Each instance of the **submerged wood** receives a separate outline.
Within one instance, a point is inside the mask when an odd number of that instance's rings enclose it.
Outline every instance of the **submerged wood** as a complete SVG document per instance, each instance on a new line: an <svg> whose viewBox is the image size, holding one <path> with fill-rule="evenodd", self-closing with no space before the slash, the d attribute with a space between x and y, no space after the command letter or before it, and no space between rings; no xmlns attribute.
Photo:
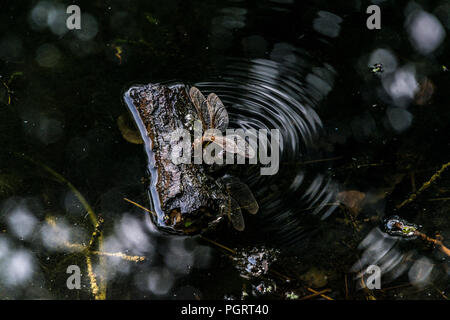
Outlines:
<svg viewBox="0 0 450 320"><path fill-rule="evenodd" d="M193 164L174 164L171 159L171 154L175 145L170 142L171 133L178 129L184 129L192 131L194 121L200 119L189 97L188 88L184 85L167 86L155 84L131 87L124 95L124 99L134 118L143 139L148 158L148 168L151 175L149 190L156 215L151 215L154 222L158 227L183 234L192 234L199 233L217 224L226 214L226 206L230 198L225 186L209 175L203 165Z"/></svg>

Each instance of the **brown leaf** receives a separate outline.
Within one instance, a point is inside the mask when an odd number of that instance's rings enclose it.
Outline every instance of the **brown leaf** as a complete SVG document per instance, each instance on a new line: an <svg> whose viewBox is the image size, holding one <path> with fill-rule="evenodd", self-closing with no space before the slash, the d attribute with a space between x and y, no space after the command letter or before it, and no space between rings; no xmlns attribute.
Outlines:
<svg viewBox="0 0 450 320"><path fill-rule="evenodd" d="M361 210L362 208L363 202L365 198L365 193L355 190L347 190L349 191L345 191L338 193L337 197L337 201L338 201L346 207L352 215L357 216Z"/></svg>
<svg viewBox="0 0 450 320"><path fill-rule="evenodd" d="M420 83L420 87L418 92L416 93L415 98L415 103L418 105L425 105L429 103L434 93L435 87L432 81L427 78L426 78Z"/></svg>

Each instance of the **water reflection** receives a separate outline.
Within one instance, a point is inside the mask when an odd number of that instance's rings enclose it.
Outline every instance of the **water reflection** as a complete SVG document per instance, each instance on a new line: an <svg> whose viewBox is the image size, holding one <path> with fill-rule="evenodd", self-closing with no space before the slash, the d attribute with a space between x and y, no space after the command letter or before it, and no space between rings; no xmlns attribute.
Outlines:
<svg viewBox="0 0 450 320"><path fill-rule="evenodd" d="M157 295L166 295L172 287L174 282L174 277L172 273L166 268L155 268L149 273L147 282L148 288L151 292Z"/></svg>
<svg viewBox="0 0 450 320"><path fill-rule="evenodd" d="M315 65L312 58L288 43L276 43L270 55L274 60L262 59L232 61L219 81L205 82L194 84L206 93L215 92L228 108L230 116L230 127L248 129L279 129L281 141L280 146L280 172L273 177L261 176L254 170L248 171L245 177L250 187L260 203L260 227L272 234L272 240L285 246L296 245L305 233L301 226L302 216L306 214L303 209L324 219L330 215L335 207L334 202L337 189L336 185L323 175L306 172L301 168L301 162L310 159L312 150L317 158L320 153L315 152L316 143L321 132L322 124L316 110L320 101L324 99L333 87L335 74L333 67L327 64ZM301 198L303 207L293 208L287 204L292 197Z"/></svg>
<svg viewBox="0 0 450 320"><path fill-rule="evenodd" d="M427 12L416 2L410 2L404 9L405 18L403 26L408 36L404 39L399 38L400 43L406 45L407 49L398 47L388 39L378 42L375 48L360 58L360 73L364 74L364 69L377 63L382 63L383 71L375 76L367 74L362 76L370 87L365 94L366 103L376 101L373 107L378 107L378 103L382 103L384 116L383 125L397 133L411 132L413 127L424 120L417 117L417 106L432 105L436 107L434 99L436 94L434 78L437 68L436 59L443 54L446 35L445 26L448 20L442 9L445 4L438 7L431 13ZM357 283L361 284L360 280L366 278L365 269L372 264L379 266L382 272L382 287L397 279L405 279L409 283L422 290L439 278L446 279L447 275L443 276L442 264L437 261L436 257L442 255L435 250L431 258L429 252L416 249L421 247L420 239L412 240L408 245L406 240L417 238L416 236L406 237L406 234L418 235L410 227L395 232L402 237L392 237L393 233L388 230L382 230L378 227L371 230L360 243L359 247L362 251L358 260L352 267L352 271L357 273ZM391 207L382 205L377 209L381 215L385 214L389 216L394 214ZM411 215L419 210L413 209L402 213ZM399 216L396 221L404 221ZM405 51L409 58L405 59ZM361 139L370 143L372 141Z"/></svg>
<svg viewBox="0 0 450 320"><path fill-rule="evenodd" d="M122 86L135 79L152 82L174 78L201 80L196 85L203 91L217 93L230 111L232 125L236 128L279 128L282 134L280 174L262 178L254 167L229 169L247 181L260 202L261 214L249 224L254 226L244 236L250 244L261 239L284 249L302 247L310 237L305 217L325 219L312 226L328 225L337 206L336 197L344 187L331 178L333 168L330 162L315 163L342 145L351 157L360 151L369 163L380 149L372 148L378 138L382 145L390 141L385 132L393 132L394 140L417 131L431 141L427 131L416 130L422 118L417 115L429 106L444 122L447 118L433 98L445 96L445 78L437 80L435 68L445 62L447 32L450 28L449 5L443 0L435 7L411 1L407 8L392 6L405 12L398 26L386 23L377 35L355 49L328 47L322 52L307 38L311 30L315 41L323 43L338 40L351 45L351 12L364 9L359 0L344 8L342 3L314 7L290 0L259 1L251 10L244 1L229 1L220 6L192 8L202 19L192 19L190 15L148 5L100 7L97 3L84 12L82 32L72 33L65 28L65 8L57 1L37 1L25 11L25 25L0 37L0 57L2 66L1 142L21 152L30 152L73 180L107 222L101 252L146 257L138 263L115 256L106 257L106 270L98 255L92 254L94 272L108 283L108 297L167 297L224 296L240 285L232 271L223 272L228 258L219 255L213 247L200 244L198 239L168 238L152 229L142 212L123 201L123 196L139 194L143 190L141 151L122 143L114 121L123 110L119 102ZM72 190L48 178L43 170L31 169L5 151L1 155L0 192L2 199L0 247L0 297L5 298L27 297L34 298L91 298L89 277L84 276L81 296L67 290L65 286L67 264L78 264L86 275L87 267L83 251L89 243L93 227L85 216L86 211ZM431 254L375 228L366 235L364 230L357 234L365 239L360 244L361 256L352 269L356 274L372 263L381 266L384 284L398 279L422 288L434 280L445 283L450 269L435 277L445 256ZM359 219L364 219L373 209L378 215L389 214L386 197L400 180L397 176L369 177L363 175L365 200ZM343 126L321 120L323 101L333 107L333 120L344 114ZM23 72L25 85L14 88L7 77L17 71ZM150 32L143 12L153 10L158 22ZM207 77L210 64L220 64L226 70L217 77ZM252 287L256 295L274 285L269 281ZM123 52L120 67L112 44L116 39ZM316 250L308 262L302 254L302 264L319 264ZM352 263L353 246L346 249L344 264ZM373 75L368 68L380 62L384 71ZM373 185L385 179L395 186L379 189ZM225 230L223 240L232 242L238 235ZM343 244L336 241L323 245L340 251ZM275 23L292 25L292 32L278 29ZM323 126L331 134L325 144L322 140ZM342 182L359 184L350 173ZM355 34L365 38L364 24ZM339 94L334 93L337 86L349 90ZM230 56L251 57L247 59L224 59ZM389 1L371 1L385 6ZM208 56L212 48L218 57ZM2 17L9 23L8 11ZM447 229L446 218L440 228ZM385 153L397 152L396 146ZM411 138L411 143L425 142ZM360 94L361 100L350 100Z"/></svg>
<svg viewBox="0 0 450 320"><path fill-rule="evenodd" d="M29 250L19 249L20 250L15 250L8 255L8 252L1 261L0 259L0 277L1 281L8 287L13 287L23 285L31 279L33 275L36 263L35 263L33 255Z"/></svg>
<svg viewBox="0 0 450 320"><path fill-rule="evenodd" d="M334 38L339 36L340 30L340 23L344 20L337 15L330 12L324 11L320 11L317 13L318 17L313 21L313 28L318 32L323 35Z"/></svg>
<svg viewBox="0 0 450 320"><path fill-rule="evenodd" d="M409 283L419 288L424 288L435 280L439 273L442 275L442 271L435 273L435 264L430 258L426 257L414 250L404 250L401 245L402 243L402 238L389 236L378 228L374 228L364 239L359 245L359 249L363 251L359 260L353 266L351 270L357 274L356 278L359 288L364 288L367 277L367 268L372 265L379 267L381 271L381 287L386 288L389 283L403 276L407 276Z"/></svg>
<svg viewBox="0 0 450 320"><path fill-rule="evenodd" d="M432 277L432 273L434 265L430 259L423 257L414 262L408 273L409 279L412 284L419 287L423 287L430 283L433 279Z"/></svg>
<svg viewBox="0 0 450 320"><path fill-rule="evenodd" d="M49 44L44 44L37 49L36 56L36 61L41 67L45 67L50 68L57 66L58 63L61 58L61 54L59 50L56 46Z"/></svg>
<svg viewBox="0 0 450 320"><path fill-rule="evenodd" d="M22 206L17 206L8 212L4 209L4 213L7 218L7 222L10 229L19 239L26 239L30 237L37 223L37 219L33 215L26 207Z"/></svg>
<svg viewBox="0 0 450 320"><path fill-rule="evenodd" d="M401 276L408 268L411 262L408 263L408 258L409 254L401 253L395 246L398 240L398 239L388 236L378 228L374 228L364 239L359 245L359 249L363 250L361 257L353 266L351 269L352 272L359 272L357 278L359 279L365 275L365 270L371 265L377 265L381 270L382 283L380 284L383 286ZM363 287L359 280L359 288Z"/></svg>
<svg viewBox="0 0 450 320"><path fill-rule="evenodd" d="M430 54L437 49L444 40L446 34L445 30L439 20L433 15L422 10L415 10L408 14L405 24L412 44L418 52L425 55Z"/></svg>
<svg viewBox="0 0 450 320"><path fill-rule="evenodd" d="M418 89L418 85L416 79L415 70L413 66L406 66L396 70L392 75L389 75L383 78L382 82L384 88L391 98L393 103L398 106L404 106L414 98L414 96Z"/></svg>
<svg viewBox="0 0 450 320"><path fill-rule="evenodd" d="M8 223L12 228L12 232L16 239L6 235L0 235L0 288L2 288L0 295L1 298L7 298L10 293L14 292L17 287L21 288L27 284L34 276L36 269L36 260L33 252L22 245L23 240L30 238L37 223L36 219L26 207L23 205L14 207L5 215Z"/></svg>
<svg viewBox="0 0 450 320"><path fill-rule="evenodd" d="M74 226L70 226L65 220L64 218L60 217L60 218L52 220L50 224L46 224L42 225L40 231L43 244L47 249L52 250L64 251L68 249L64 247L66 243L74 243L84 238L84 232Z"/></svg>
<svg viewBox="0 0 450 320"><path fill-rule="evenodd" d="M115 251L131 250L139 254L149 254L154 250L151 240L145 231L141 220L135 218L125 213L120 220L115 226L115 235L122 247L115 248L111 248Z"/></svg>

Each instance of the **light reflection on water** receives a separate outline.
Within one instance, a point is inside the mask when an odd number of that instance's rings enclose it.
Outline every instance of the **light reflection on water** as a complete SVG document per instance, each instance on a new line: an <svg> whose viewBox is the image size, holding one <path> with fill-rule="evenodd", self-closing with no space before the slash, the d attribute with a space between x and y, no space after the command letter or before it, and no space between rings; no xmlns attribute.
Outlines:
<svg viewBox="0 0 450 320"><path fill-rule="evenodd" d="M247 182L260 203L259 218L264 232L269 232L274 241L287 246L295 246L304 235L304 231L301 225L301 209L312 208L311 212L324 218L328 217L336 206L329 206L334 200L337 188L328 178L308 172L294 164L311 159L310 150L314 148L322 129L322 124L316 110L321 100L325 98L332 88L336 72L331 65L315 66L312 58L286 43L277 43L270 54L273 60L257 59L250 61L232 61L226 72L220 75L220 81L203 82L194 84L206 93L214 92L220 96L225 105L229 106L230 120L230 128L280 130L280 171L274 176L261 176L255 171L245 177ZM302 207L294 208L289 205L289 198L298 197L302 199ZM314 151L315 158L320 156Z"/></svg>
<svg viewBox="0 0 450 320"><path fill-rule="evenodd" d="M392 237L383 232L378 228L374 228L364 239L360 244L359 249L363 250L361 257L352 267L352 271L358 274L357 279L367 276L366 269L371 265L375 265L381 268L382 287L386 287L392 282L398 278L406 275L412 285L419 288L424 288L435 280L439 274L435 270L436 264L429 258L422 255L415 250L405 251L398 246L401 239ZM359 288L365 287L359 283ZM439 275L442 277L442 270Z"/></svg>
<svg viewBox="0 0 450 320"><path fill-rule="evenodd" d="M222 297L236 288L224 286L219 294L200 282L212 281L205 274L219 274L215 279L240 284L237 274L228 275L217 267L217 260L228 260L198 239L166 237L151 229L143 212L124 203L123 195L136 194L143 190L141 149L130 149L115 131L115 119L124 109L119 104L121 87L131 80L158 81L162 78L188 77L196 71L185 63L180 76L155 70L176 65L184 47L177 51L177 61L162 59L174 45L165 42L171 26L162 19L160 23L165 28L153 29L144 40L151 44L160 30L164 36L164 47L155 49L142 42L134 52L132 44L105 38L105 29L123 38L146 34L136 13L125 7L100 9L109 14L105 25L95 12L95 6L86 12L83 32L74 34L67 32L60 14L65 9L55 1L39 1L28 9L25 30L34 36L31 40L18 30L0 36L0 60L13 68L2 74L2 80L14 71L23 69L27 85L13 93L13 105L7 105L3 85L0 124L2 145L14 146L20 152L30 151L45 159L79 187L106 221L102 251L145 257L145 262L136 263L113 257L107 257L107 272L95 255L93 268L98 277L102 276L108 283L109 297L195 297ZM198 46L197 59L212 50L224 62L218 77L202 75L193 82L204 91L217 93L229 109L233 127L245 128L279 128L282 133L282 165L277 176L264 178L256 174L257 170L234 170L246 179L260 202L261 211L255 222L256 236L249 237L248 242L265 240L284 249L300 247L310 236L304 225L304 216L333 219L337 210L336 195L349 186L332 178L333 162L306 168L302 163L328 157L339 146L356 141L371 143L387 131L397 133L407 132L421 119L416 116L418 101L425 107L431 107L433 93L427 93L426 86L440 87L429 79L445 47L450 27L448 5L443 0L435 9L413 3L404 8L404 26L394 31L406 31L407 37L401 39L402 48L380 38L359 52L336 53L343 61L328 62L302 48L303 31L289 36L269 34L274 30L258 30L261 26L253 26L257 13L240 2L232 2L212 11L208 37ZM21 162L15 171L24 171L26 184L10 184L0 170L1 221L0 250L0 290L1 298L74 298L79 296L65 289L67 264L77 264L87 274L84 257L75 246L88 246L93 228L85 216L85 209L71 190L56 184L36 168L24 170ZM381 266L384 284L407 277L407 281L418 288L436 281L447 282L448 272L444 274L438 261L446 258L403 245L403 241L386 235L378 227L361 234L360 257L350 270L356 274L372 263ZM316 39L324 43L348 37L347 16L336 8L314 8L313 13L305 22ZM322 120L323 104L342 81L353 77L361 82L351 93L363 91L359 105L333 105L336 116L344 109L353 111L343 124L332 126ZM98 61L81 70L90 74L74 85L71 73L80 60L68 63L74 57L93 58L115 65L111 74L100 68L100 80L95 67ZM381 216L385 214L386 199L379 200L378 188L371 186L359 190L367 193L367 211L375 208ZM272 0L260 5L271 14L290 14L296 2L289 0ZM127 62L142 59L143 53L163 50L129 72ZM386 105L380 113L381 122L373 110L359 114L368 102ZM89 279L84 275L81 298L91 298ZM177 36L196 38L180 23L176 28ZM384 72L378 75L369 74L368 67L381 62ZM120 65L113 46L120 45L124 52ZM1 155L11 166L17 159ZM323 142L324 132L332 129L333 133ZM230 56L245 56L245 59L222 59ZM187 282L195 274L201 281ZM350 12L357 10L356 5L350 5ZM91 88L81 88L81 81ZM347 53L353 58L345 61ZM57 73L61 78L51 78ZM335 50L332 44L327 50Z"/></svg>

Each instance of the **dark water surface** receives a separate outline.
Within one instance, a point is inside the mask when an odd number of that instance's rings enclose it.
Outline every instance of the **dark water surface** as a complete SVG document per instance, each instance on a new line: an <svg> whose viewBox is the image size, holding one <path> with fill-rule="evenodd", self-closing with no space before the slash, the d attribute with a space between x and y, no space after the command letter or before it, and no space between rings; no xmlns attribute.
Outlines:
<svg viewBox="0 0 450 320"><path fill-rule="evenodd" d="M450 59L448 41L450 29L450 4L446 1L305 1L283 0L261 1L95 1L77 2L82 12L81 31L66 29L66 1L0 2L0 298L106 299L150 299L299 298L327 288L326 297L336 299L448 299L449 257L444 248L450 245L449 193L450 175L442 166L450 161L449 109ZM275 176L260 176L258 166L238 165L221 169L246 181L257 199L261 210L254 216L245 215L246 231L236 232L227 222L198 238L171 236L157 232L149 220L148 213L123 199L127 198L149 208L147 162L143 147L124 140L116 120L127 111L121 96L133 84L180 82L196 86L205 93L215 92L228 108L231 128L279 129L281 134L280 169ZM432 238L442 237L442 247L420 239L390 236L383 227L383 219L396 215L417 226L420 232ZM373 291L361 288L361 274L371 264L381 269L381 290ZM365 8L373 3L380 5L382 13L382 30L367 30ZM81 289L68 290L66 283L70 264L81 268ZM95 238L88 254L96 217L104 218L102 237ZM370 67L381 62L384 72L372 72ZM405 204L401 203L417 192L417 197Z"/></svg>

